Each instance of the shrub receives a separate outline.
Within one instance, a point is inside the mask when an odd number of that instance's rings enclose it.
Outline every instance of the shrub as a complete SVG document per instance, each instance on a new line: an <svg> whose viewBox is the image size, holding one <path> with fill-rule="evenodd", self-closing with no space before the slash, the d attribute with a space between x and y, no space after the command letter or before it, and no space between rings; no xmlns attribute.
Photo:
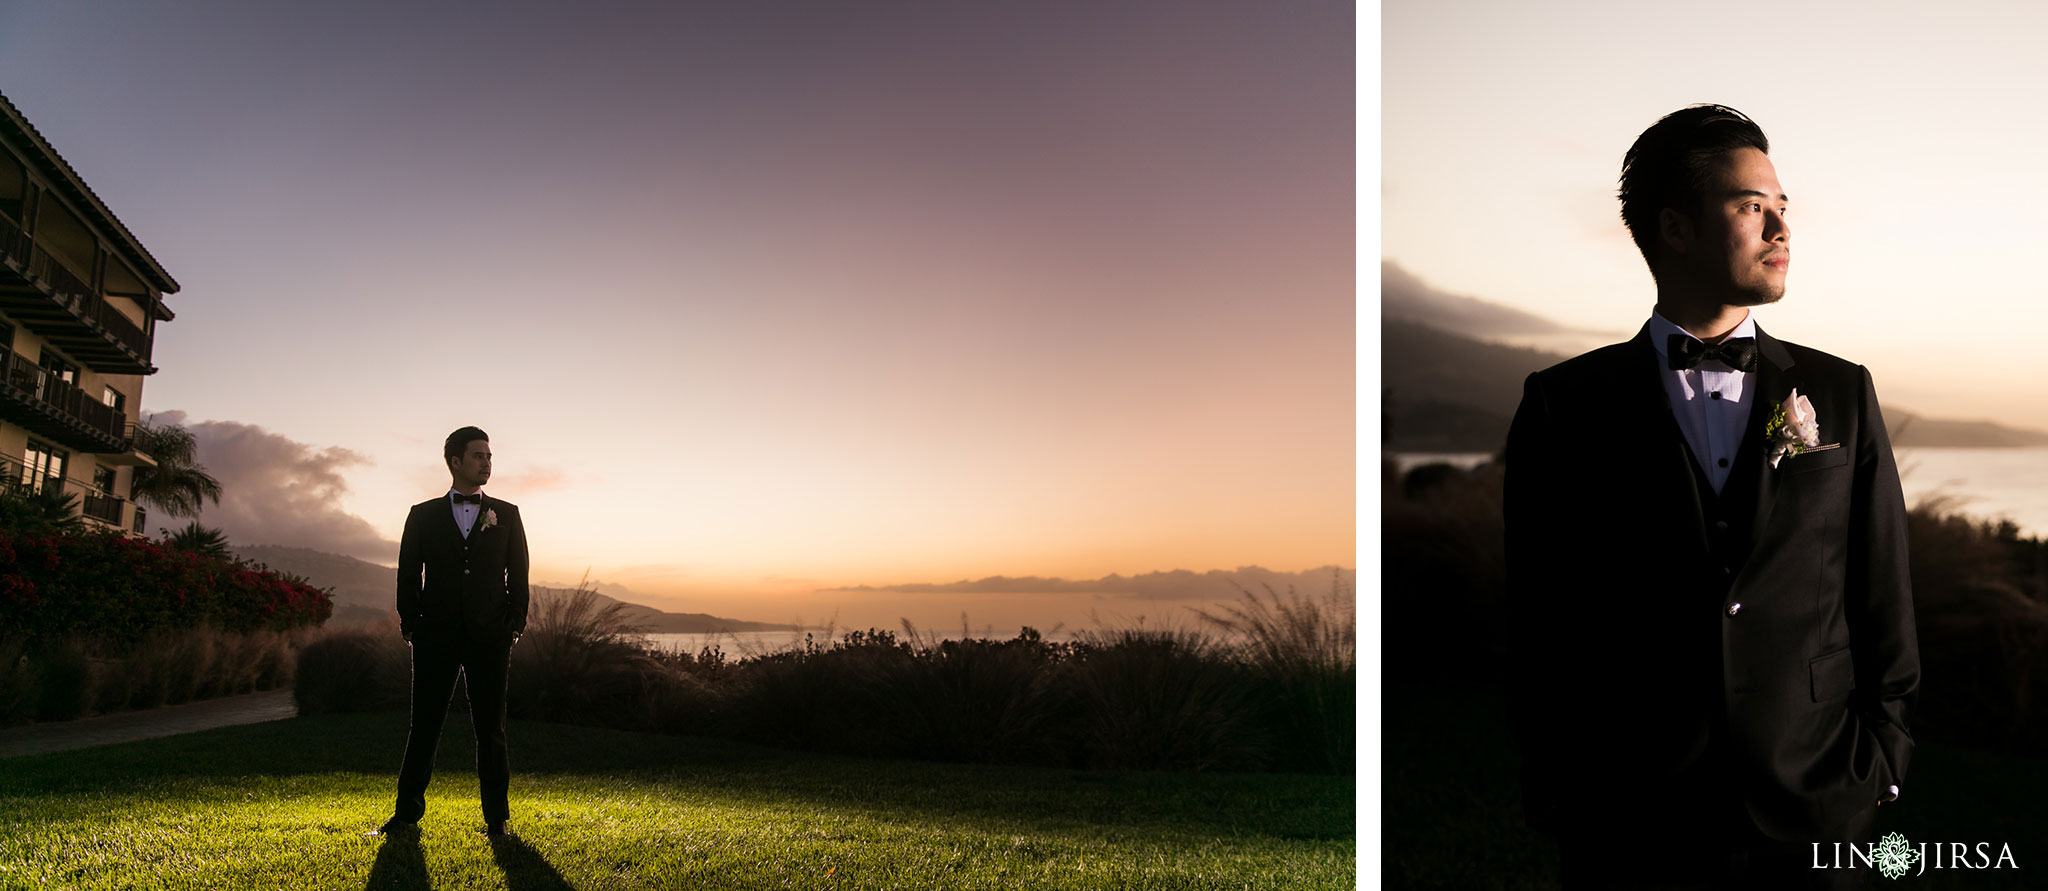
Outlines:
<svg viewBox="0 0 2048 891"><path fill-rule="evenodd" d="M1301 596L1291 586L1284 597L1266 586L1264 598L1240 586L1240 602L1211 611L1196 610L1201 619L1232 637L1253 669L1261 692L1257 697L1276 734L1296 742L1282 759L1286 767L1338 773L1351 772L1355 757L1356 642L1355 589L1336 571L1328 594L1321 597Z"/></svg>
<svg viewBox="0 0 2048 891"><path fill-rule="evenodd" d="M598 593L586 582L567 592L535 591L530 605L526 632L513 648L508 683L508 714L515 717L646 730L656 723L654 691L671 688L671 670L651 654L641 629L627 617L623 603L600 604Z"/></svg>
<svg viewBox="0 0 2048 891"><path fill-rule="evenodd" d="M947 761L1043 763L1061 760L1069 744L1072 697L1055 672L1064 650L1045 645L1034 630L1011 641L929 639L914 645L897 644L885 633L851 634L830 656L851 663L856 696L868 720L877 724L873 731L879 753ZM916 641L915 628L905 621L906 634Z"/></svg>
<svg viewBox="0 0 2048 891"><path fill-rule="evenodd" d="M389 624L327 631L298 651L293 695L301 714L343 713L406 710L409 706L411 670L409 649L395 626Z"/></svg>
<svg viewBox="0 0 2048 891"><path fill-rule="evenodd" d="M33 717L40 721L68 720L83 716L90 710L94 697L95 665L84 645L73 637L62 640L42 643L30 658L37 666L38 695Z"/></svg>
<svg viewBox="0 0 2048 891"><path fill-rule="evenodd" d="M39 665L29 658L29 640L19 633L0 636L0 727L10 726L29 720L39 700Z"/></svg>
<svg viewBox="0 0 2048 891"><path fill-rule="evenodd" d="M106 529L57 535L0 537L0 625L35 639L55 640L73 634L89 634L118 649L134 645L153 630L211 625L235 634L264 629L276 631L319 625L333 613L330 595L306 584L232 560L221 560L173 549Z"/></svg>
<svg viewBox="0 0 2048 891"><path fill-rule="evenodd" d="M813 634L785 649L732 660L714 646L693 655L651 650L617 606L604 606L586 585L569 592L535 591L526 637L513 648L507 710L514 717L735 738L770 745L853 754L979 762L1066 764L1157 769L1350 769L1348 729L1333 726L1351 714L1352 631L1337 628L1349 608L1347 591L1335 587L1328 602L1255 601L1240 609L1247 618L1264 608L1295 623L1268 622L1274 656L1253 654L1254 630L1244 642L1178 630L1103 631L1071 643L1051 644L1030 628L1011 640L923 638L906 623L905 636L874 630L849 632L836 641ZM404 651L388 656L396 671L369 670L398 639L396 628L331 633L301 654L298 685L302 711L406 707L408 680Z"/></svg>
<svg viewBox="0 0 2048 891"><path fill-rule="evenodd" d="M1089 759L1097 767L1208 770L1255 769L1264 766L1268 740L1261 737L1247 673L1213 638L1191 630L1135 630L1084 633L1080 655L1072 665L1077 691L1086 709L1085 730Z"/></svg>

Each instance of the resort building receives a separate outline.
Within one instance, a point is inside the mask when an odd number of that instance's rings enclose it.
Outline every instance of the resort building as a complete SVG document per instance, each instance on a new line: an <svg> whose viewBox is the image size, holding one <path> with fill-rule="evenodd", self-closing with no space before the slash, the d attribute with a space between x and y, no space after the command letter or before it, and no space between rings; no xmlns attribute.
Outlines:
<svg viewBox="0 0 2048 891"><path fill-rule="evenodd" d="M145 529L146 513L130 496L135 469L155 462L135 448L135 429L145 377L157 371L150 361L156 324L174 318L161 299L179 286L5 96L0 95L0 485L76 495L78 511L90 522L140 533Z"/></svg>

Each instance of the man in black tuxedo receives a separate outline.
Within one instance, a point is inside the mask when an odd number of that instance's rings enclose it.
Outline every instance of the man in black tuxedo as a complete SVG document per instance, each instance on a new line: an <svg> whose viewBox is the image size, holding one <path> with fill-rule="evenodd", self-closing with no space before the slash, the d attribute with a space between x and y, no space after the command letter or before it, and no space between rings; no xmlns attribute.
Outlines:
<svg viewBox="0 0 2048 891"><path fill-rule="evenodd" d="M444 460L453 480L448 494L412 506L401 537L396 604L402 632L412 651L411 723L401 768L394 815L371 836L414 827L423 814L433 760L458 673L463 674L477 743L477 769L487 836L505 838L510 770L506 728L506 687L510 649L524 631L529 602L527 542L517 507L480 492L492 469L488 435L474 426L453 431L444 444Z"/></svg>
<svg viewBox="0 0 2048 891"><path fill-rule="evenodd" d="M1505 526L1514 654L1509 689L1528 822L1558 840L1566 888L1861 887L1868 870L1814 869L1813 842L1872 843L1877 805L1897 799L1913 746L1907 723L1919 676L1902 491L1871 377L1862 366L1763 333L1749 310L1781 299L1791 258L1786 203L1761 129L1740 113L1722 106L1694 106L1668 115L1642 134L1624 158L1621 212L1657 283L1656 309L1637 336L1530 375L1506 450Z"/></svg>

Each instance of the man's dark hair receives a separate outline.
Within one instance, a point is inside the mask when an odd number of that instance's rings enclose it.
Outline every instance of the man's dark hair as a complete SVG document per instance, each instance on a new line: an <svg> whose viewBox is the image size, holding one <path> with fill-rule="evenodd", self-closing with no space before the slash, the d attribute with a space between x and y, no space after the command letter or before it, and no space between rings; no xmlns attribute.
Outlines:
<svg viewBox="0 0 2048 891"><path fill-rule="evenodd" d="M1721 155L1747 146L1768 154L1768 141L1759 126L1737 110L1716 104L1693 105L1665 116L1641 134L1625 155L1618 192L1622 217L1645 260L1654 268L1660 210L1669 207L1697 220L1705 205L1705 191Z"/></svg>
<svg viewBox="0 0 2048 891"><path fill-rule="evenodd" d="M472 426L464 426L451 433L447 438L444 444L444 463L457 458L462 455L468 443L477 440L489 440L488 435L478 427Z"/></svg>

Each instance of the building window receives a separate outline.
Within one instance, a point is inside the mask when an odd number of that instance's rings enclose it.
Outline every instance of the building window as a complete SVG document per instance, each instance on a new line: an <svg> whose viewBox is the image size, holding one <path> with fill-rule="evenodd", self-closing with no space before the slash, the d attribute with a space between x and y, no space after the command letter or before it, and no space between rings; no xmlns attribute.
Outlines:
<svg viewBox="0 0 2048 891"><path fill-rule="evenodd" d="M103 402L118 413L125 413L125 395L109 386L103 388Z"/></svg>
<svg viewBox="0 0 2048 891"><path fill-rule="evenodd" d="M56 379L75 386L77 382L79 370L78 366L72 364L45 347L40 353L39 364L51 373Z"/></svg>
<svg viewBox="0 0 2048 891"><path fill-rule="evenodd" d="M93 486L99 493L111 496L114 492L115 482L115 469L106 466L95 464L93 479Z"/></svg>
<svg viewBox="0 0 2048 891"><path fill-rule="evenodd" d="M30 439L25 450L22 484L31 491L42 492L61 492L68 458L68 453L36 440Z"/></svg>

